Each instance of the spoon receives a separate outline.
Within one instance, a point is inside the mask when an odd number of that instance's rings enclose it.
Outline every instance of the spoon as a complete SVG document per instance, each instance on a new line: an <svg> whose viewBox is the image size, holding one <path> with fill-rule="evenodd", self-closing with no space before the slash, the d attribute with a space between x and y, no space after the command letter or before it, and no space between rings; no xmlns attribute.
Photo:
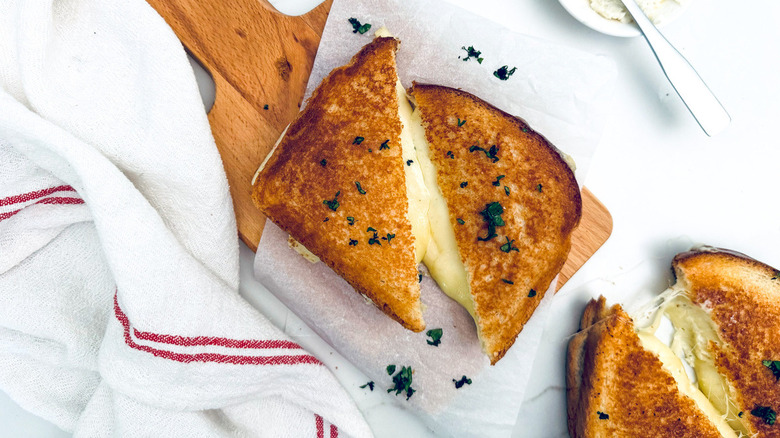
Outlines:
<svg viewBox="0 0 780 438"><path fill-rule="evenodd" d="M713 136L725 129L731 121L729 114L690 64L664 37L647 17L634 0L620 0L624 5L640 29L669 81L699 125L708 136Z"/></svg>

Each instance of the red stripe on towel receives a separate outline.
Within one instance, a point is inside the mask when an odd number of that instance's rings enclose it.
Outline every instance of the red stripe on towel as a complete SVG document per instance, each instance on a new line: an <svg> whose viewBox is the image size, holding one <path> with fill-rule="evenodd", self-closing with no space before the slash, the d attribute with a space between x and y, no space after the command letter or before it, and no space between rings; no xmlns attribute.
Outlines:
<svg viewBox="0 0 780 438"><path fill-rule="evenodd" d="M316 438L324 438L324 425L323 418L319 415L315 414L316 436Z"/></svg>
<svg viewBox="0 0 780 438"><path fill-rule="evenodd" d="M237 364L242 365L282 365L305 364L314 364L321 365L321 362L316 358L310 355L289 355L267 356L250 356L228 355L213 353L207 353L189 354L173 352L138 344L133 340L130 331L131 328L129 320L120 307L118 303L117 295L115 293L114 303L115 316L123 327L125 341L128 346L134 349L148 353L158 357L183 363L200 362L207 362Z"/></svg>
<svg viewBox="0 0 780 438"><path fill-rule="evenodd" d="M80 198L68 197L48 197L50 198L45 198L28 205L44 204L53 205L71 205L84 204L84 200ZM23 208L8 212L0 213L0 221L7 219L13 216L18 213L22 210L28 206L23 207Z"/></svg>
<svg viewBox="0 0 780 438"><path fill-rule="evenodd" d="M241 340L217 337L207 337L205 336L191 337L164 335L141 331L133 329L134 336L139 339L180 346L204 346L211 345L232 348L277 349L303 349L299 345L293 342L284 340Z"/></svg>
<svg viewBox="0 0 780 438"><path fill-rule="evenodd" d="M338 438L338 430L336 426L332 424L330 426L330 438Z"/></svg>
<svg viewBox="0 0 780 438"><path fill-rule="evenodd" d="M59 191L75 191L75 189L68 185L61 185L27 193L8 197L0 199L0 206L4 206L28 201L40 198Z"/></svg>

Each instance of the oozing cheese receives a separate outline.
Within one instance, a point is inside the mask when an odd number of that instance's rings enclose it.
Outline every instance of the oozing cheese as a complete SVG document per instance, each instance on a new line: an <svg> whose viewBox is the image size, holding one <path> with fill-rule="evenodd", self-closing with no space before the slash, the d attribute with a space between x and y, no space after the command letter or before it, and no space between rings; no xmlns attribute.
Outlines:
<svg viewBox="0 0 780 438"><path fill-rule="evenodd" d="M637 332L644 348L656 354L662 362L665 369L671 373L678 385L680 392L692 398L700 409L707 415L723 436L749 436L746 427L738 416L739 408L732 402L731 395L732 391L726 379L718 372L709 348L710 342L719 342L715 325L706 311L700 307L692 303L680 286L676 285L662 294L663 301L658 310L654 322L645 327L638 328ZM659 321L663 315L669 318L674 329L670 346L660 341L656 335ZM681 356L693 370L696 378L695 383L691 380L682 363Z"/></svg>

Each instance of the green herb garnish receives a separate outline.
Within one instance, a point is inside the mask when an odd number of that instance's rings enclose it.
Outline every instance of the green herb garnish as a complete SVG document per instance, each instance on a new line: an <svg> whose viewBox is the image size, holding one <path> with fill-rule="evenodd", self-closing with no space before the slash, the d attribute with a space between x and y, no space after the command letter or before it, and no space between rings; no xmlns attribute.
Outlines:
<svg viewBox="0 0 780 438"><path fill-rule="evenodd" d="M484 152L487 157L494 163L500 160L496 155L498 153L499 149L497 145L492 145L488 151L476 145L474 145L469 148L469 152L480 151Z"/></svg>
<svg viewBox="0 0 780 438"><path fill-rule="evenodd" d="M355 180L355 184L357 189L360 194L366 194L366 191L362 188L360 183L356 181Z"/></svg>
<svg viewBox="0 0 780 438"><path fill-rule="evenodd" d="M414 393L416 391L411 387L413 378L413 371L411 367L402 366L401 370L397 374L393 376L393 387L387 390L388 393L395 391L397 396L398 395L405 392L407 401ZM396 368L393 365L393 370Z"/></svg>
<svg viewBox="0 0 780 438"><path fill-rule="evenodd" d="M349 242L349 246L357 246L358 242L358 240L350 239Z"/></svg>
<svg viewBox="0 0 780 438"><path fill-rule="evenodd" d="M500 250L506 253L508 253L513 250L517 252L519 252L519 248L512 246L514 239L512 240L509 239L508 236L505 236L506 240L506 243L501 246Z"/></svg>
<svg viewBox="0 0 780 438"><path fill-rule="evenodd" d="M333 200L325 200L324 199L323 204L327 205L331 210L336 211L340 205L336 198L340 195L340 191L338 191L335 195Z"/></svg>
<svg viewBox="0 0 780 438"><path fill-rule="evenodd" d="M763 360L762 363L763 365L771 370L773 374L776 378L778 380L780 380L780 361L768 360Z"/></svg>
<svg viewBox="0 0 780 438"><path fill-rule="evenodd" d="M386 239L388 243L390 242L393 237L394 239L396 235L395 234L387 233Z"/></svg>
<svg viewBox="0 0 780 438"><path fill-rule="evenodd" d="M516 67L509 69L507 65L505 65L495 71L494 71L493 75L499 79L504 81L508 79L509 77L515 73L516 69Z"/></svg>
<svg viewBox="0 0 780 438"><path fill-rule="evenodd" d="M407 160L406 162L407 166L411 166L411 165L413 162L413 160L409 159L411 160Z"/></svg>
<svg viewBox="0 0 780 438"><path fill-rule="evenodd" d="M461 225L465 224L465 221L461 218L456 218L457 222Z"/></svg>
<svg viewBox="0 0 780 438"><path fill-rule="evenodd" d="M462 119L458 118L458 124L457 122L458 127L459 127L463 126L466 122L466 119L460 120Z"/></svg>
<svg viewBox="0 0 780 438"><path fill-rule="evenodd" d="M464 58L463 56L463 61L467 61L471 58L473 58L477 60L477 62L481 64L484 58L480 57L481 53L481 51L477 51L473 46L469 46L467 49L464 45L461 50L466 50L467 54Z"/></svg>
<svg viewBox="0 0 780 438"><path fill-rule="evenodd" d="M488 241L497 236L495 231L495 227L505 225L505 223L501 216L504 212L503 208L499 202L494 202L486 205L486 208L482 211L480 213L487 224L488 228L488 232L487 236L483 238L478 236L477 239L480 241Z"/></svg>
<svg viewBox="0 0 780 438"><path fill-rule="evenodd" d="M349 225L351 226L354 225L355 221L355 218L353 217L347 217L346 220L347 220Z"/></svg>
<svg viewBox="0 0 780 438"><path fill-rule="evenodd" d="M430 337L431 339L425 341L429 344L427 345L438 346L441 342L441 338L443 333L443 329L439 328L435 329L427 330L426 335Z"/></svg>
<svg viewBox="0 0 780 438"><path fill-rule="evenodd" d="M775 275L770 279L773 280L778 280L780 277L780 270L775 270L773 275Z"/></svg>
<svg viewBox="0 0 780 438"><path fill-rule="evenodd" d="M268 110L269 108L269 107L266 103L263 108L264 110Z"/></svg>
<svg viewBox="0 0 780 438"><path fill-rule="evenodd" d="M359 136L354 139L352 144L356 144L358 145L362 143L364 141L364 137L361 137Z"/></svg>
<svg viewBox="0 0 780 438"><path fill-rule="evenodd" d="M470 385L471 383L472 385L472 380L463 375L460 380L452 379L453 383L454 382L456 390L457 389L459 389L466 384Z"/></svg>
<svg viewBox="0 0 780 438"><path fill-rule="evenodd" d="M454 155L452 151L448 151L446 154L447 157L453 159L454 159Z"/></svg>
<svg viewBox="0 0 780 438"><path fill-rule="evenodd" d="M381 246L381 242L379 238L378 237L378 233L376 232L374 232L372 237L368 240L368 244L371 245L376 244L380 246Z"/></svg>
<svg viewBox="0 0 780 438"><path fill-rule="evenodd" d="M504 175L499 175L496 180L491 184L497 187L500 186L500 180L506 176Z"/></svg>
<svg viewBox="0 0 780 438"><path fill-rule="evenodd" d="M460 184L460 188L465 188L468 184L468 182L461 182Z"/></svg>
<svg viewBox="0 0 780 438"><path fill-rule="evenodd" d="M528 297L531 298L536 296L537 294L537 292L533 289L531 289L528 294Z"/></svg>
<svg viewBox="0 0 780 438"><path fill-rule="evenodd" d="M599 417L600 420L605 420L609 419L609 415L600 411L597 411L597 413Z"/></svg>
<svg viewBox="0 0 780 438"><path fill-rule="evenodd" d="M510 194L510 190L508 186L504 186L504 190L506 195L509 196Z"/></svg>
<svg viewBox="0 0 780 438"><path fill-rule="evenodd" d="M542 189L543 187L541 183L539 184L537 184L536 189L540 194L542 191Z"/></svg>
<svg viewBox="0 0 780 438"><path fill-rule="evenodd" d="M388 375L391 375L395 373L396 366L391 364L386 367L386 372L387 370Z"/></svg>
<svg viewBox="0 0 780 438"><path fill-rule="evenodd" d="M380 146L379 150L387 149L391 149L390 148L388 144L389 140L385 140Z"/></svg>
<svg viewBox="0 0 780 438"><path fill-rule="evenodd" d="M361 389L368 387L373 392L375 383L372 381L370 381L365 384L360 386Z"/></svg>
<svg viewBox="0 0 780 438"><path fill-rule="evenodd" d="M504 278L501 279L504 283L512 285L515 283L513 281L506 279L502 279Z"/></svg>
<svg viewBox="0 0 780 438"><path fill-rule="evenodd" d="M326 217L323 221L324 222L328 222L329 220L330 219Z"/></svg>
<svg viewBox="0 0 780 438"><path fill-rule="evenodd" d="M742 411L741 410L738 414L738 417L742 418L741 417L743 416L744 412Z"/></svg>
<svg viewBox="0 0 780 438"><path fill-rule="evenodd" d="M327 161L326 159L322 159L320 162L320 165L324 167L327 165Z"/></svg>
<svg viewBox="0 0 780 438"><path fill-rule="evenodd" d="M351 25L352 25L353 29L353 33L357 33L364 34L371 28L371 24L365 23L366 24L361 24L357 19L353 18L349 18L348 20Z"/></svg>
<svg viewBox="0 0 780 438"><path fill-rule="evenodd" d="M774 425L776 420L776 413L771 407L763 406L759 406L757 405L754 409L750 411L751 414L762 419L763 419L764 423L770 425Z"/></svg>
<svg viewBox="0 0 780 438"><path fill-rule="evenodd" d="M423 275L420 273L418 273L418 283L421 283Z"/></svg>
<svg viewBox="0 0 780 438"><path fill-rule="evenodd" d="M371 232L378 231L372 227L368 227L366 231L367 232Z"/></svg>

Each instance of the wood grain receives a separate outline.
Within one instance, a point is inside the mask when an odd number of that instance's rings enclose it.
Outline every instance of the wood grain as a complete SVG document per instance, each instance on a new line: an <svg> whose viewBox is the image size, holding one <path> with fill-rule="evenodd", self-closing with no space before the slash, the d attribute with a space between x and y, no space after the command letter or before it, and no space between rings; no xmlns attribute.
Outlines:
<svg viewBox="0 0 780 438"><path fill-rule="evenodd" d="M283 129L298 113L332 0L328 0L305 15L293 17L280 14L265 0L147 0L168 23L187 49L212 76L216 87L215 103L209 114L210 125L228 178L240 237L254 252L257 248L265 219L251 201L251 180L257 168L278 138ZM559 289L608 238L612 229L612 220L607 209L585 188L583 192L583 216L579 227L573 236L572 249L558 284Z"/></svg>

